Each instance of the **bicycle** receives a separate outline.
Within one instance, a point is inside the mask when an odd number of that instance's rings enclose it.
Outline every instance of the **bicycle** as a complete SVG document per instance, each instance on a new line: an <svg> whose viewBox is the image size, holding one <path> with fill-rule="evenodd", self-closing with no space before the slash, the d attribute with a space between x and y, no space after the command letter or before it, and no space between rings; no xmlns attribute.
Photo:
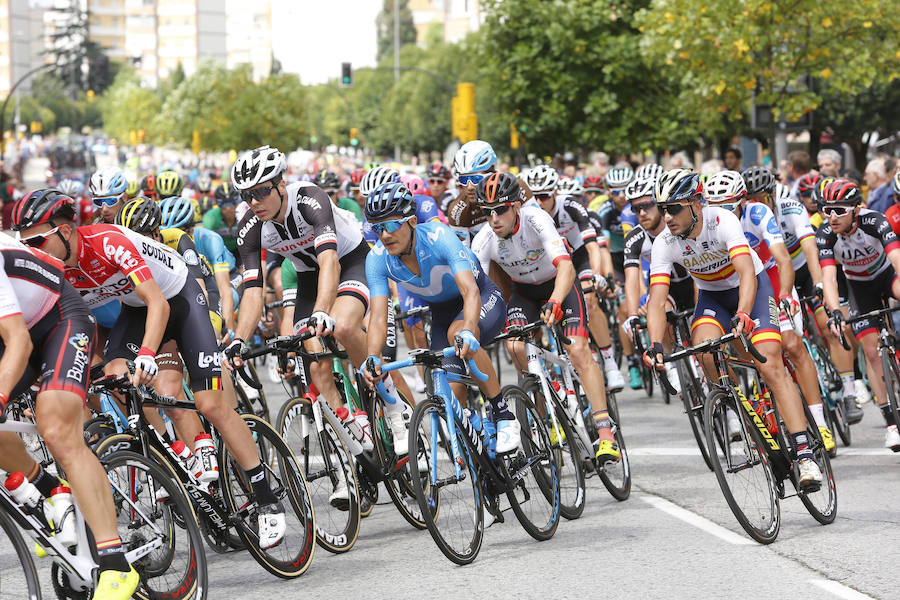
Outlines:
<svg viewBox="0 0 900 600"><path fill-rule="evenodd" d="M232 549L246 549L262 567L277 577L294 578L303 574L308 568L314 553L315 519L306 483L287 444L267 422L254 415L242 415L258 447L265 475L273 492L286 508L287 531L280 544L265 550L260 548L257 530L257 506L248 476L233 457L224 442L213 429L213 437L217 438L218 480L209 484L197 481L171 447L146 420L141 407L196 410L192 403L160 395L151 388L142 386L134 387L127 376L108 376L92 382L88 393L113 392L124 398L128 427L125 433L108 437L98 444L95 451L101 459L114 452L125 450L131 451L163 466L174 480L180 483L180 494L189 498L197 510L197 520L210 546L219 553Z"/></svg>
<svg viewBox="0 0 900 600"><path fill-rule="evenodd" d="M649 335L645 318L642 317L633 324L632 328L635 351L638 356L643 356L644 351L649 347ZM645 391L648 398L653 396L655 378L650 367L648 367L644 361L640 361L639 368L644 391ZM663 392L664 400L666 404L670 403L670 398L663 387Z"/></svg>
<svg viewBox="0 0 900 600"><path fill-rule="evenodd" d="M207 598L208 577L202 539L190 504L166 471L145 457L119 449L100 460L107 472L126 558L140 575L141 582L134 596L147 600L166 599ZM42 597L37 574L31 553L22 536L23 531L40 546L51 560L52 585L59 598L78 600L90 598L96 583L98 572L94 539L77 504L73 502L76 542L67 548L54 536L60 532L50 525L41 508L30 511L14 499L5 486L0 486L0 527L9 539L24 572L24 588L16 597L38 600ZM38 435L36 424L28 422L8 420L0 425L0 431L11 431L19 434ZM169 494L169 498L164 504L157 501L160 488ZM9 593L10 577L4 577L4 594Z"/></svg>
<svg viewBox="0 0 900 600"><path fill-rule="evenodd" d="M800 490L784 423L770 391L762 379L755 378L759 393L755 407L731 381L729 367L736 366L756 374L752 361L726 356L725 345L739 339L746 350L759 362L767 361L745 337L730 333L663 357L664 363L711 352L716 371L716 381L710 383L711 389L705 401L704 418L706 438L717 480L729 507L741 526L750 537L763 544L775 542L781 525L780 500L793 495L798 496L810 514L820 523L829 524L835 520L837 508L836 490L829 457L807 405L802 402L807 424L807 434L813 454L822 471L823 481L817 489ZM738 416L739 433L737 441L733 439L728 423L728 412ZM657 371L661 383L673 391L663 371ZM794 486L795 494L787 494L785 480Z"/></svg>
<svg viewBox="0 0 900 600"><path fill-rule="evenodd" d="M427 376L428 399L416 405L410 425L409 440L409 456L417 456L424 451L429 460L424 467L417 461L410 460L411 479L418 503L431 536L442 553L452 562L462 565L471 563L479 554L483 538L485 509L498 523L504 520L498 501L501 494L506 494L515 515L528 534L540 541L551 539L558 525L560 512L559 470L544 422L526 393L516 386L505 386L502 392L509 405L513 406L522 431L521 447L500 456L493 451L495 438L485 431L493 425L488 421L482 422L474 412L467 416L449 388L450 380L474 386L472 378L448 373L443 369L443 359L456 353L454 346L439 351L419 350L411 352L409 358L382 365L382 373L416 365L425 366ZM483 381L488 377L479 371L473 360L468 359L470 373Z"/></svg>
<svg viewBox="0 0 900 600"><path fill-rule="evenodd" d="M854 316L845 322L849 325L865 319L878 319L881 324L878 335L878 351L881 360L886 388L887 401L897 423L900 423L900 339L894 328L894 318L881 318L894 313L900 311L900 306L895 307L889 307ZM841 336L842 345L846 343L842 331ZM860 359L861 364L865 361Z"/></svg>

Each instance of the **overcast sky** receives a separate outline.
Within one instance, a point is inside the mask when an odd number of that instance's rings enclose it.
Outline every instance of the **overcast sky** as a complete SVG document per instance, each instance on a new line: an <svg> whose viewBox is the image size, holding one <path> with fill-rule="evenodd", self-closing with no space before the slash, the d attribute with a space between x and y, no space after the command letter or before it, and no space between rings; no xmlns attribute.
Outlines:
<svg viewBox="0 0 900 600"><path fill-rule="evenodd" d="M342 62L351 62L354 68L361 66L371 66L375 65L376 43L375 20L384 3L380 0L273 0L273 48L275 57L280 60L285 71L299 74L303 83L321 83L340 76L340 66Z"/></svg>

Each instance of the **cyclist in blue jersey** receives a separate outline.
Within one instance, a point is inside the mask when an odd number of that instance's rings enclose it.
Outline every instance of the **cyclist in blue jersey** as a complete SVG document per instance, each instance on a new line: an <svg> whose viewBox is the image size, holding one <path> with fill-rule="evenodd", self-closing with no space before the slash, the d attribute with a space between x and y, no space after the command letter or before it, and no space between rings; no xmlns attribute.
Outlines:
<svg viewBox="0 0 900 600"><path fill-rule="evenodd" d="M489 403L492 420L497 424L497 452L507 452L519 446L519 423L503 399L491 359L480 346L480 339L489 340L499 334L506 322L506 304L499 289L484 273L477 258L448 227L438 222L418 223L413 195L403 183L388 183L377 188L367 199L365 214L379 238L366 260L366 274L370 292L371 311L367 340L368 355L363 374L370 386L381 377L379 356L387 334L388 283L392 280L416 294L432 308L432 349L439 349L459 338L462 344L457 346L457 356L445 359L444 368L449 372L464 373L461 358L473 358L480 370L489 376L488 381L477 383ZM464 386L453 383L456 396L464 399Z"/></svg>

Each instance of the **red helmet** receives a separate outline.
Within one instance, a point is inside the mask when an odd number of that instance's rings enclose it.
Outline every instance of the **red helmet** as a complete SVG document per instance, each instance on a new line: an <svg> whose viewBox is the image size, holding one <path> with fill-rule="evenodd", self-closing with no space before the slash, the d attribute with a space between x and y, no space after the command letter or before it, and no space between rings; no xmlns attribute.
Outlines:
<svg viewBox="0 0 900 600"><path fill-rule="evenodd" d="M75 202L72 198L57 190L51 189L39 189L30 193L15 203L12 212L12 230L20 231L36 225L51 222L54 217L73 221L76 213Z"/></svg>
<svg viewBox="0 0 900 600"><path fill-rule="evenodd" d="M797 189L799 194L806 196L810 195L818 185L822 177L817 173L810 172L803 175L797 180Z"/></svg>
<svg viewBox="0 0 900 600"><path fill-rule="evenodd" d="M859 205L862 200L862 195L859 187L856 183L842 179L838 179L825 185L822 191L822 195L823 203L827 205L831 204L848 205Z"/></svg>
<svg viewBox="0 0 900 600"><path fill-rule="evenodd" d="M447 180L451 178L451 172L440 162L435 162L426 169L425 176L426 179L437 178Z"/></svg>
<svg viewBox="0 0 900 600"><path fill-rule="evenodd" d="M350 189L358 189L362 180L366 173L365 169L360 168L355 170L350 173Z"/></svg>
<svg viewBox="0 0 900 600"><path fill-rule="evenodd" d="M590 191L594 191L598 192L603 190L604 186L604 181L603 177L596 175L588 175L590 176L585 176L583 184L584 189L586 192Z"/></svg>

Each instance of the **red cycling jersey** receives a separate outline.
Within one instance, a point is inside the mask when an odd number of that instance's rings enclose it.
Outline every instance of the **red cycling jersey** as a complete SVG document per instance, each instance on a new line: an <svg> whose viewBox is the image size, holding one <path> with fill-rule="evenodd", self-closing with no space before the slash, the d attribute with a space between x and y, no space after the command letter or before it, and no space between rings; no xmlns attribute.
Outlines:
<svg viewBox="0 0 900 600"><path fill-rule="evenodd" d="M900 236L900 206L893 204L883 213L894 232L894 233Z"/></svg>
<svg viewBox="0 0 900 600"><path fill-rule="evenodd" d="M184 287L188 272L186 265L181 257L170 248L149 238L117 225L98 224L78 228L78 266L66 268L65 277L82 295L89 306L95 307L116 299L127 305L141 307L147 305L135 294L135 285L151 279L155 280L166 298L171 298Z"/></svg>

